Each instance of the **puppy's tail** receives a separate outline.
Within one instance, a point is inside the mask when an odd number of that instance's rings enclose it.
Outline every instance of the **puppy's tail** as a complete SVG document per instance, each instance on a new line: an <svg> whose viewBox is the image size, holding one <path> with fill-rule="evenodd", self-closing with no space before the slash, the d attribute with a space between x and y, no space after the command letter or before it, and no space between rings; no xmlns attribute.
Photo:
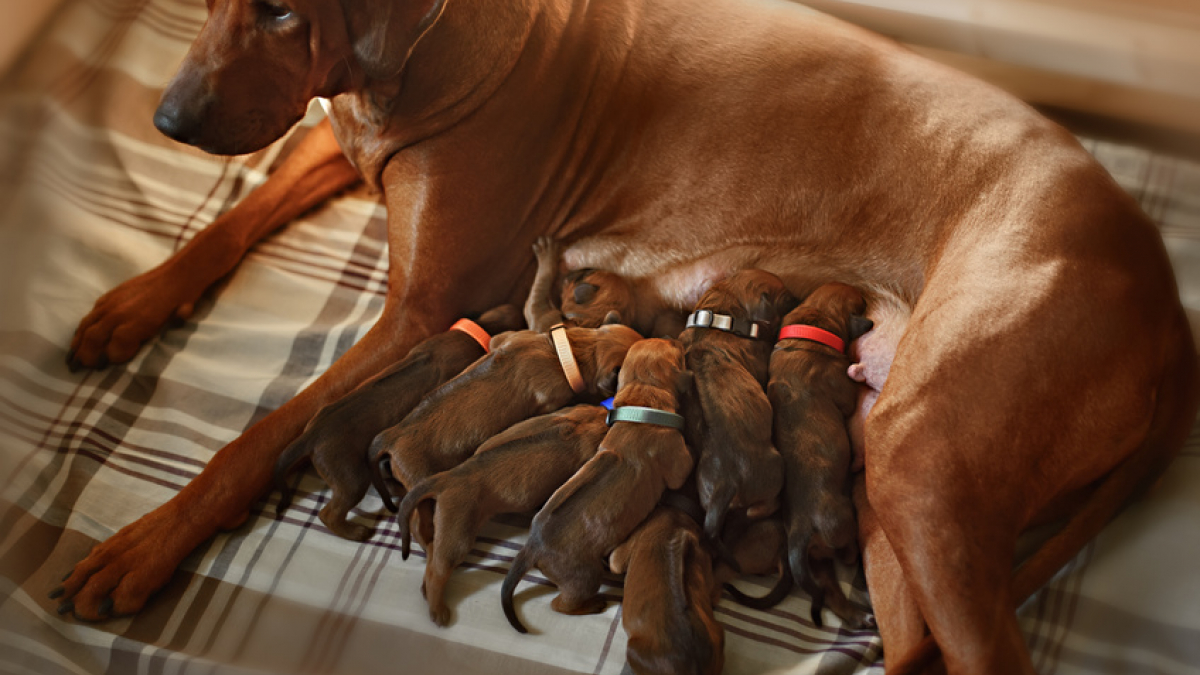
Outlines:
<svg viewBox="0 0 1200 675"><path fill-rule="evenodd" d="M768 593L760 597L750 596L744 593L731 583L727 583L723 586L740 605L755 609L764 610L773 607L783 600L790 592L794 586L793 573L782 563L779 567L779 574L776 583Z"/></svg>
<svg viewBox="0 0 1200 675"><path fill-rule="evenodd" d="M367 454L367 461L370 471L371 481L386 508L393 513L397 512L398 508L392 497L391 492L384 479L382 466L389 458L384 456L380 451L383 445L378 435L372 441Z"/></svg>
<svg viewBox="0 0 1200 675"><path fill-rule="evenodd" d="M413 487L400 502L396 516L402 545L402 559L407 560L411 549L411 532L410 525L413 512L423 500L435 498L436 494L436 481L432 477L422 481Z"/></svg>
<svg viewBox="0 0 1200 675"><path fill-rule="evenodd" d="M289 508L293 498L293 491L287 482L287 477L302 463L310 458L313 448L313 441L306 432L296 439L285 448L275 463L272 475L272 484L281 494L276 510L276 514L280 515Z"/></svg>
<svg viewBox="0 0 1200 675"><path fill-rule="evenodd" d="M513 597L516 587L521 580L532 567L534 563L534 556L527 543L516 556L503 582L501 590L501 600L504 613L511 626L520 633L524 634L529 632L518 617L513 604Z"/></svg>

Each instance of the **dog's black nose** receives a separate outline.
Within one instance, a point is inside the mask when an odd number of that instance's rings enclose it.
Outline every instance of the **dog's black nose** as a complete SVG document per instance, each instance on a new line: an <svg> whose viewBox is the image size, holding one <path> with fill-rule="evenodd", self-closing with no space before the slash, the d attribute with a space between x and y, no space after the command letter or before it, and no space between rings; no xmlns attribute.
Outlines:
<svg viewBox="0 0 1200 675"><path fill-rule="evenodd" d="M164 101L157 110L153 119L154 126L167 137L179 142L190 145L194 143L199 125L197 116L186 114L183 110Z"/></svg>

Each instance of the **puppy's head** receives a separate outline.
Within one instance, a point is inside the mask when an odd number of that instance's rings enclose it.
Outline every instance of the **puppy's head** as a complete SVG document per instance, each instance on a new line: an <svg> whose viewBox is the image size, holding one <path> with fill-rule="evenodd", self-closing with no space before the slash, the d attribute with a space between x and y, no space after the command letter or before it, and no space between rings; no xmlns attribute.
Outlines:
<svg viewBox="0 0 1200 675"><path fill-rule="evenodd" d="M606 322L606 318L615 312L620 319L625 320L632 319L635 307L632 288L624 278L609 271L586 268L570 272L564 277L561 299L561 308L564 318L581 327L597 327Z"/></svg>
<svg viewBox="0 0 1200 675"><path fill-rule="evenodd" d="M677 403L683 400L691 389L692 373L686 369L683 346L679 340L671 338L654 338L641 340L631 347L626 357L619 376L618 391L624 390L629 385L635 383L663 390L674 395Z"/></svg>
<svg viewBox="0 0 1200 675"><path fill-rule="evenodd" d="M595 329L595 335L592 377L589 383L592 390L605 398L616 394L620 371L629 350L642 337L635 330L618 323L610 323Z"/></svg>
<svg viewBox="0 0 1200 675"><path fill-rule="evenodd" d="M782 319L798 302L776 275L761 269L744 269L736 272L711 287L702 297L696 308L730 313L737 317L765 324L772 330L777 330Z"/></svg>
<svg viewBox="0 0 1200 675"><path fill-rule="evenodd" d="M414 46L441 15L446 0L344 0L340 3L317 0L209 0L209 16L176 74L164 92L154 118L155 126L168 137L214 154L231 155L257 151L284 135L305 113L313 96L332 96L349 89L356 82L398 76Z"/></svg>
<svg viewBox="0 0 1200 675"><path fill-rule="evenodd" d="M845 339L848 344L860 337L873 327L873 322L864 316L866 309L866 300L858 288L837 282L831 282L818 287L797 307L786 315L784 324L798 323L818 326L832 331Z"/></svg>

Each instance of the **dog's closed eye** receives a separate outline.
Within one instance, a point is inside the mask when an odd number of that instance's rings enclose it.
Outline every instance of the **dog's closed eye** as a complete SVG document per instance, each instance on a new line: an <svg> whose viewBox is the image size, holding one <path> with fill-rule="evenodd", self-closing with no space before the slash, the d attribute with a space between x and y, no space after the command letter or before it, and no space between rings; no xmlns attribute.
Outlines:
<svg viewBox="0 0 1200 675"><path fill-rule="evenodd" d="M594 285L586 283L581 283L574 288L573 295L575 302L579 304L586 304L594 298L597 289Z"/></svg>
<svg viewBox="0 0 1200 675"><path fill-rule="evenodd" d="M261 18L276 21L283 21L292 17L293 13L292 9L288 6L282 3L271 0L254 0L253 5L255 10Z"/></svg>

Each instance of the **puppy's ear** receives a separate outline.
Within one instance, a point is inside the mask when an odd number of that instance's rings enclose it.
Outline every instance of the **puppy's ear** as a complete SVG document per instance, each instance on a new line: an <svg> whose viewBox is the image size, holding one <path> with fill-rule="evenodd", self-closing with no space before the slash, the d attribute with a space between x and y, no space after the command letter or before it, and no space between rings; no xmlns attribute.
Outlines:
<svg viewBox="0 0 1200 675"><path fill-rule="evenodd" d="M596 385L597 391L605 398L613 396L617 393L620 368L619 367L598 371Z"/></svg>
<svg viewBox="0 0 1200 675"><path fill-rule="evenodd" d="M686 400L690 395L694 381L694 373L690 370L680 370L676 377L676 387L677 399L681 407Z"/></svg>
<svg viewBox="0 0 1200 675"><path fill-rule="evenodd" d="M780 316L777 312L776 304L773 301L769 293L763 292L756 303L750 309L750 321L772 323L778 320Z"/></svg>
<svg viewBox="0 0 1200 675"><path fill-rule="evenodd" d="M619 312L615 310L610 310L605 316L601 325L618 324L622 324L622 319Z"/></svg>
<svg viewBox="0 0 1200 675"><path fill-rule="evenodd" d="M862 336L873 328L873 321L860 315L855 314L850 316L848 328L848 338L847 342L852 342Z"/></svg>
<svg viewBox="0 0 1200 675"><path fill-rule="evenodd" d="M401 73L415 46L442 16L447 0L341 0L355 58L369 79L384 80L395 78Z"/></svg>

